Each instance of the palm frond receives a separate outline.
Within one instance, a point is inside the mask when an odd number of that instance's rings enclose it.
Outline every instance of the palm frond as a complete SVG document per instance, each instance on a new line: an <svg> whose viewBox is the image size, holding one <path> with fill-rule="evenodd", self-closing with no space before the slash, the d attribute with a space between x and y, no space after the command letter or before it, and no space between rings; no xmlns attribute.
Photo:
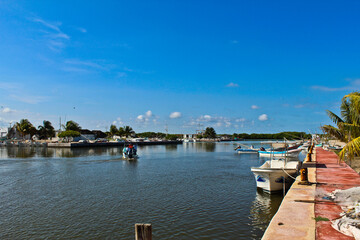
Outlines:
<svg viewBox="0 0 360 240"><path fill-rule="evenodd" d="M330 125L324 125L321 127L324 132L335 138L339 140L342 140L343 141L345 137L345 135L341 130Z"/></svg>
<svg viewBox="0 0 360 240"><path fill-rule="evenodd" d="M347 135L351 136L353 138L359 137L360 135L360 126L356 125L357 124L343 123L339 123L339 128L343 130L347 133Z"/></svg>
<svg viewBox="0 0 360 240"><path fill-rule="evenodd" d="M328 110L326 110L327 114L332 121L336 124L338 124L340 122L344 122L341 118L334 113Z"/></svg>
<svg viewBox="0 0 360 240"><path fill-rule="evenodd" d="M352 159L356 156L360 156L360 137L358 137L354 139L346 144L344 148L340 151L339 156L341 160L344 160L346 156L351 159Z"/></svg>
<svg viewBox="0 0 360 240"><path fill-rule="evenodd" d="M343 102L348 102L349 105L351 122L354 123L358 125L360 125L360 93L358 92L353 92L349 94L344 96L343 98Z"/></svg>

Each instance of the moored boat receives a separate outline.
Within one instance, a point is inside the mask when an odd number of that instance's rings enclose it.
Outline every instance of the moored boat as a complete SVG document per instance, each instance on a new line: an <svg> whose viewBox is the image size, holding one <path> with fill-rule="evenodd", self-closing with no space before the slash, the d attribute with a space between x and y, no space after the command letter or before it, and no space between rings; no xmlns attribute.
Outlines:
<svg viewBox="0 0 360 240"><path fill-rule="evenodd" d="M262 166L258 167L252 167L251 170L255 177L257 187L262 189L267 192L272 192L284 190L284 186L287 189L293 181L293 177L297 175L301 165L301 161L287 161L284 159L277 160L269 160L265 162Z"/></svg>
<svg viewBox="0 0 360 240"><path fill-rule="evenodd" d="M239 154L249 153L253 153L257 154L258 152L258 150L254 149L236 149L235 151Z"/></svg>
<svg viewBox="0 0 360 240"><path fill-rule="evenodd" d="M262 151L260 149L259 153L260 158L261 157L265 157L282 158L297 158L302 150L303 149L292 149L294 150L282 151L266 151L268 150Z"/></svg>

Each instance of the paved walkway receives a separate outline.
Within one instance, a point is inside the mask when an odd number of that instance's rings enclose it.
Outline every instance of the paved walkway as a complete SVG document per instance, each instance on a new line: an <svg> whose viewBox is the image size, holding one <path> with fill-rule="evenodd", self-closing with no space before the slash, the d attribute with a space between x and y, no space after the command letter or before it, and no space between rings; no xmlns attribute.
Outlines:
<svg viewBox="0 0 360 240"><path fill-rule="evenodd" d="M299 176L287 193L278 211L271 221L262 239L265 240L299 239L308 240L345 240L354 239L343 234L332 228L330 221L321 221L315 222L315 217L321 217L333 220L340 217L340 213L343 212L339 205L330 202L326 202L322 197L326 194L338 189L348 189L356 186L360 186L360 176L352 169L344 163L339 164L338 156L332 152L323 150L322 148L316 148L316 154L313 158L313 162L304 164L308 169L309 177L309 181L317 184L307 185L299 185Z"/></svg>
<svg viewBox="0 0 360 240"><path fill-rule="evenodd" d="M316 176L317 184L316 191L318 194L315 201L325 201L322 199L323 193L330 193L337 189L348 189L353 187L360 186L360 175L344 163L339 164L337 155L332 152L323 150L322 148L316 148L316 154L317 161ZM316 224L316 240L335 240L342 239L340 240L355 239L342 234L331 227L331 221L318 221ZM315 217L323 217L332 220L340 217L339 213L343 212L339 205L332 203L317 202L315 205Z"/></svg>

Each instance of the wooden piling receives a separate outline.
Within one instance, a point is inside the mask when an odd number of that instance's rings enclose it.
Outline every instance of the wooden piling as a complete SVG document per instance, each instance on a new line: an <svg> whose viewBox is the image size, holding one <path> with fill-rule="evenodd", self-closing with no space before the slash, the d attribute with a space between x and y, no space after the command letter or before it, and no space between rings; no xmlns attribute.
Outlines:
<svg viewBox="0 0 360 240"><path fill-rule="evenodd" d="M152 225L150 224L135 224L135 240L152 240Z"/></svg>

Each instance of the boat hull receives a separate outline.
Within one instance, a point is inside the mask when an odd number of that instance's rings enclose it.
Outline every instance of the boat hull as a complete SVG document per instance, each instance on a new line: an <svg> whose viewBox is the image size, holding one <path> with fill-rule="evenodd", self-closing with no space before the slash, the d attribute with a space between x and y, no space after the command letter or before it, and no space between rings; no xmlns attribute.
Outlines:
<svg viewBox="0 0 360 240"><path fill-rule="evenodd" d="M238 154L248 154L253 153L257 154L258 152L258 150L248 149L239 149L237 150L236 150Z"/></svg>
<svg viewBox="0 0 360 240"><path fill-rule="evenodd" d="M262 189L267 192L271 192L282 191L284 187L284 179L285 181L285 188L288 189L294 180L289 176L288 175L288 174L294 177L297 175L297 169L285 169L280 168L276 169L272 168L271 169L257 168L251 168L251 170L254 174L257 185L257 187Z"/></svg>

